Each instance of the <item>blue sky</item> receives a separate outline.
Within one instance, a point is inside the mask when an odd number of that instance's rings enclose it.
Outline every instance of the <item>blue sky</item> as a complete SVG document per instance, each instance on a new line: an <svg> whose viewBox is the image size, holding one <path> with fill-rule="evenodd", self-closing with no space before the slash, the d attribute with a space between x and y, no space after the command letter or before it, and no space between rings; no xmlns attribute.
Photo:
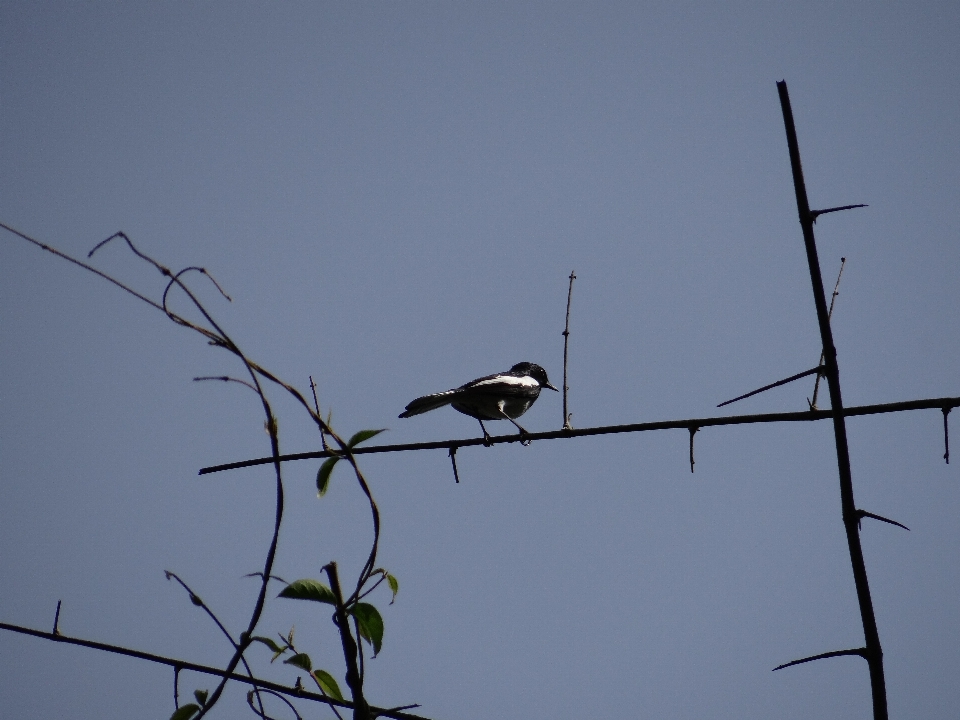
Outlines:
<svg viewBox="0 0 960 720"><path fill-rule="evenodd" d="M955 3L234 3L2 3L0 13L0 220L78 257L118 229L169 266L204 265L234 299L229 305L201 284L201 294L248 354L303 389L312 373L338 430L387 427L383 443L474 437L477 423L448 409L402 421L395 417L412 398L526 361L539 362L559 385L567 275L575 268L569 385L574 427L713 415L717 402L816 365L820 350L775 81L789 84L812 206L869 203L869 208L823 217L816 226L825 282L831 287L843 255L848 259L833 321L846 405L957 395L960 346L960 7ZM363 458L385 520L380 560L402 583L395 606L379 598L386 624L384 650L368 669L368 697L385 707L419 701L430 718L634 716L640 717L867 718L871 715L866 664L848 657L770 673L781 662L863 642L842 525L831 427L821 424L707 429L697 435L697 473L690 475L685 431L460 450L457 486L444 451ZM255 597L255 583L240 576L260 568L272 524L272 482L266 469L197 477L203 466L269 453L261 417L250 393L190 379L238 371L231 359L100 280L5 233L0 250L0 620L48 630L59 598L63 632L211 664L224 664L230 649L162 571L177 571L239 632ZM857 505L908 525L911 533L869 522L861 533L885 657L891 717L945 717L960 704L959 463L943 463L942 414L933 410L848 421ZM0 694L11 717L168 717L173 673L157 666L0 633ZM286 467L287 509L276 570L283 578L314 577L329 559L358 570L371 536L360 493L343 472L322 501L314 490L315 461ZM278 599L260 623L264 634L297 628L298 644L339 678L344 670L326 613ZM157 297L163 280L116 245L97 253L97 266ZM742 413L803 410L813 382L802 381L727 408ZM284 451L315 450L316 431L275 392ZM561 426L561 399L550 392L522 420L531 431ZM296 675L252 652L258 672L286 683ZM234 687L219 714L242 712L243 692ZM185 690L212 683L185 675Z"/></svg>

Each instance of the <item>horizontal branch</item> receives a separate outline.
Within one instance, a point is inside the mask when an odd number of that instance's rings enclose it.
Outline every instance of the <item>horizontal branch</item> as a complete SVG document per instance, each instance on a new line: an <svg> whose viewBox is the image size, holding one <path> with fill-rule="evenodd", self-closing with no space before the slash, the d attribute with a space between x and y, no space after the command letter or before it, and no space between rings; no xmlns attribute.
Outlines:
<svg viewBox="0 0 960 720"><path fill-rule="evenodd" d="M221 677L265 689L291 697L320 702L353 710L353 703L346 701L340 701L330 697L304 690L285 686L274 682L223 671L216 668L113 645L65 636L61 634L45 632L11 624L0 622L0 629L32 636L67 644L76 645L136 658L185 670ZM371 710L374 715L402 720L428 720L422 716L371 706Z"/></svg>
<svg viewBox="0 0 960 720"><path fill-rule="evenodd" d="M568 429L538 433L527 433L523 439L542 440L673 429L686 429L743 424L814 421L833 418L833 410L810 410L788 413L777 413L677 420L577 429ZM462 447L517 442L522 438L518 435L498 435L486 440L479 438L352 448L353 455L439 449L454 450ZM960 407L960 397L946 397L893 403L843 408L843 415L847 417L926 409L939 409ZM241 468L273 463L274 457L265 457L203 468L199 471L200 475ZM284 455L278 458L280 462L326 458L337 455L336 451L326 450Z"/></svg>

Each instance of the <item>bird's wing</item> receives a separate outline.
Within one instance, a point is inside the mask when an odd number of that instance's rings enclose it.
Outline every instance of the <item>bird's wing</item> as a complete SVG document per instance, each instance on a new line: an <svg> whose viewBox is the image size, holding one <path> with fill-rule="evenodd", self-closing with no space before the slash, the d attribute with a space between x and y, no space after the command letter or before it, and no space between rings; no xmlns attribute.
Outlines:
<svg viewBox="0 0 960 720"><path fill-rule="evenodd" d="M505 398L518 397L529 398L538 396L540 388L539 383L533 378L529 376L518 376L507 374L499 374L477 379L457 389L464 396L492 395Z"/></svg>

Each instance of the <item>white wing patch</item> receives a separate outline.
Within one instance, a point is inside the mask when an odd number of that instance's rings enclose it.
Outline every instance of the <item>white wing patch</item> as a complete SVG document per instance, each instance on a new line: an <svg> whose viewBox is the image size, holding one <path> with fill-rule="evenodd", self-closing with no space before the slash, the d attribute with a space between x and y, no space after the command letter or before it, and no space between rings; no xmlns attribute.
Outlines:
<svg viewBox="0 0 960 720"><path fill-rule="evenodd" d="M539 383L533 378L529 376L519 377L505 375L497 376L474 383L471 387L479 387L492 384L501 385L511 385L519 387L538 387Z"/></svg>

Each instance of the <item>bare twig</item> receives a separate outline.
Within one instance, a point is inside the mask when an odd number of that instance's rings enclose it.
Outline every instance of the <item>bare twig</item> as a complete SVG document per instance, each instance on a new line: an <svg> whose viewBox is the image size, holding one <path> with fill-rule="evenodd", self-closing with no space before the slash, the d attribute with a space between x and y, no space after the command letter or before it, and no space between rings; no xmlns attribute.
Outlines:
<svg viewBox="0 0 960 720"><path fill-rule="evenodd" d="M834 307L835 301L839 293L838 290L846 259L845 257L841 257L841 264L834 290L831 297L828 314L828 319L832 321L832 314ZM812 398L808 403L811 410L817 410L817 400L820 381L824 374L818 373ZM818 367L823 366L824 362L824 356L822 351L819 362Z"/></svg>
<svg viewBox="0 0 960 720"><path fill-rule="evenodd" d="M944 429L944 440L945 452L943 457L948 465L949 463L949 437L948 416L952 408L949 406L945 406L942 408Z"/></svg>
<svg viewBox="0 0 960 720"><path fill-rule="evenodd" d="M564 340L563 373L563 421L562 428L566 430L573 429L570 422L572 415L568 410L568 352L570 316L571 303L573 283L576 278L575 271L571 271L569 278L568 294L566 306L566 313L565 328L563 332Z"/></svg>
<svg viewBox="0 0 960 720"><path fill-rule="evenodd" d="M449 456L451 460L456 483L459 484L460 481L456 459L456 454L458 446L454 445L449 448Z"/></svg>
<svg viewBox="0 0 960 720"><path fill-rule="evenodd" d="M317 416L319 417L321 413L316 390L316 385L311 374L310 374L309 379L314 402L314 408ZM325 434L322 427L320 427L320 432L321 444L324 450L328 450L329 449L327 444Z"/></svg>
<svg viewBox="0 0 960 720"><path fill-rule="evenodd" d="M701 428L692 425L689 429L689 455L690 467L691 473L694 473L694 467L695 463L694 456L694 436Z"/></svg>

